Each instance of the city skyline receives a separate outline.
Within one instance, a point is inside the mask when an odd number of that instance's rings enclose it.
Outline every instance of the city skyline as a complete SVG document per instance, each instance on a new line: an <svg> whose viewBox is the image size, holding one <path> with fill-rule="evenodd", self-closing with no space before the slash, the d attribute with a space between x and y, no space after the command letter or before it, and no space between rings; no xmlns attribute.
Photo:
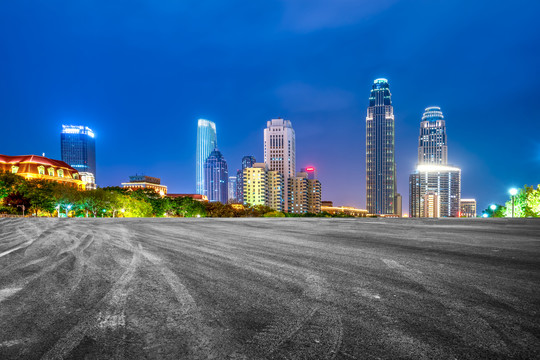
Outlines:
<svg viewBox="0 0 540 360"><path fill-rule="evenodd" d="M0 116L6 134L19 134L24 123L25 143L14 136L3 138L1 153L9 155L46 153L47 157L61 159L57 133L62 124L85 124L96 132L99 186L117 186L131 174L144 173L159 176L172 192L193 192L194 122L199 118L210 118L220 129L220 148L234 170L246 152L263 159L259 133L268 119L283 117L292 121L297 132L298 164L311 164L318 168L326 201L365 208L365 169L363 161L366 88L375 78L384 77L391 82L396 123L397 188L407 209L408 176L415 166L419 116L427 106L440 105L453 124L449 131L452 161L463 169L462 196L478 199L478 210L505 200L508 188L537 182L540 165L539 112L537 106L539 73L533 70L539 61L539 50L530 46L540 40L531 11L523 14L519 4L492 4L488 7L459 0L448 4L393 2L387 6L373 4L365 8L344 4L331 6L322 4L301 10L265 4L263 11L240 6L244 11L223 20L221 7L195 8L188 19L182 6L148 3L131 7L138 14L152 14L155 20L149 22L144 15L134 15L134 22L128 22L121 5L104 8L75 3L62 8L50 3L37 3L30 11L22 2L0 4L1 45L5 52L0 89ZM361 39L362 47L344 46ZM191 39L182 34L202 34ZM519 118L520 127L512 125Z"/></svg>

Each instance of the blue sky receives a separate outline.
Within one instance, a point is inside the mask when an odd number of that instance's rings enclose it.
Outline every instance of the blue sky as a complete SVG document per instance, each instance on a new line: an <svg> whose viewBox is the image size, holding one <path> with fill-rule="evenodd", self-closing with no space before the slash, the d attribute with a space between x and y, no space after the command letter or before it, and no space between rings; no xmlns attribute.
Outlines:
<svg viewBox="0 0 540 360"><path fill-rule="evenodd" d="M365 118L371 84L376 77L386 77L390 82L396 122L396 157L398 168L398 191L404 195L404 212L408 212L408 177L416 162L418 127L424 107L440 105L447 121L450 162L462 168L462 196L478 198L480 209L492 202L504 202L508 187L540 182L540 86L540 32L536 17L540 9L540 2L519 0L510 2L477 1L397 0L365 1L342 0L226 1L32 1L0 2L0 119L4 136L0 143L0 154L45 154L60 159L60 130L62 124L84 124L96 131L98 182L101 186L118 185L136 172L159 177L172 193L195 192L196 119L205 117L217 124L218 142L232 173L236 171L243 155L254 155L262 161L263 130L267 120L280 116L292 121L297 137L297 167L316 165L323 187L323 199L344 205L365 206Z"/></svg>

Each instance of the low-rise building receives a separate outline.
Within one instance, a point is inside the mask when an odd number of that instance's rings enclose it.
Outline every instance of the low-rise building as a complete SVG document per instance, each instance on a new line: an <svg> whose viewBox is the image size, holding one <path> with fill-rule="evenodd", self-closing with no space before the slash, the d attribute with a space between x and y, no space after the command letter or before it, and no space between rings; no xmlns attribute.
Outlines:
<svg viewBox="0 0 540 360"><path fill-rule="evenodd" d="M460 217L476 217L477 215L477 207L476 200L474 199L460 199Z"/></svg>
<svg viewBox="0 0 540 360"><path fill-rule="evenodd" d="M10 156L4 155L0 155L0 171L10 172L28 179L41 179L56 182L82 190L86 190L86 182L82 180L78 171L63 161L50 159L43 156L33 155Z"/></svg>
<svg viewBox="0 0 540 360"><path fill-rule="evenodd" d="M201 202L208 202L208 198L206 195L200 194L167 194L166 196L170 198L189 197L193 199L194 200Z"/></svg>
<svg viewBox="0 0 540 360"><path fill-rule="evenodd" d="M355 208L353 207L341 206L337 207L325 205L321 205L321 210L322 212L326 212L333 215L338 214L344 214L357 217L367 217L368 213L368 211L364 209ZM328 203L326 201L322 203Z"/></svg>
<svg viewBox="0 0 540 360"><path fill-rule="evenodd" d="M130 182L122 183L122 187L133 190L141 189L145 189L147 188L152 189L158 193L162 196L165 196L167 193L167 186L161 184L159 178L152 177L144 175L135 175L130 177Z"/></svg>

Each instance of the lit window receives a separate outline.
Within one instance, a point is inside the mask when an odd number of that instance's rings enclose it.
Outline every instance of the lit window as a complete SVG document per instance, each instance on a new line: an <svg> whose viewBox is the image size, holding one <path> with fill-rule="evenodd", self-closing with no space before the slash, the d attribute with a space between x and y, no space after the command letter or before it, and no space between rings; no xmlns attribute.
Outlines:
<svg viewBox="0 0 540 360"><path fill-rule="evenodd" d="M57 172L58 177L62 178L64 177L64 173L62 169L58 169Z"/></svg>
<svg viewBox="0 0 540 360"><path fill-rule="evenodd" d="M11 169L12 173L15 174L18 172L19 167L17 166L12 166Z"/></svg>
<svg viewBox="0 0 540 360"><path fill-rule="evenodd" d="M48 167L48 175L50 176L54 176L54 168L50 167L49 169Z"/></svg>
<svg viewBox="0 0 540 360"><path fill-rule="evenodd" d="M40 175L44 175L45 173L45 167L43 166L38 166L38 174Z"/></svg>

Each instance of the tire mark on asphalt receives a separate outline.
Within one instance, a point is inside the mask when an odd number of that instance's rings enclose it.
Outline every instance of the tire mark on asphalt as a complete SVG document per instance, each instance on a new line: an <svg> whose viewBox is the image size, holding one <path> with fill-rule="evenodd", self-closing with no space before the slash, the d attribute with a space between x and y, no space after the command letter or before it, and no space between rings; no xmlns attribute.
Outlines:
<svg viewBox="0 0 540 360"><path fill-rule="evenodd" d="M204 323L198 307L195 301L185 286L180 280L177 275L168 268L159 257L155 256L149 252L142 249L142 247L139 243L139 250L143 256L147 259L156 267L171 289L180 305L180 309L182 318L182 322L178 322L177 326L190 333L195 341L194 348L195 354L195 358L200 359L214 359L220 356L216 353L207 334L209 332Z"/></svg>
<svg viewBox="0 0 540 360"><path fill-rule="evenodd" d="M0 290L0 302L1 302L11 296L18 292L23 288L21 287L14 287L12 288L5 288Z"/></svg>
<svg viewBox="0 0 540 360"><path fill-rule="evenodd" d="M138 248L132 247L133 252L131 261L126 270L114 284L111 289L85 318L63 335L63 336L41 359L56 359L65 357L79 345L85 336L96 337L101 329L111 326L121 326L125 325L125 316L124 309L128 293L128 286L134 275L138 267L141 257L141 253ZM118 346L117 350L122 351L124 346Z"/></svg>

